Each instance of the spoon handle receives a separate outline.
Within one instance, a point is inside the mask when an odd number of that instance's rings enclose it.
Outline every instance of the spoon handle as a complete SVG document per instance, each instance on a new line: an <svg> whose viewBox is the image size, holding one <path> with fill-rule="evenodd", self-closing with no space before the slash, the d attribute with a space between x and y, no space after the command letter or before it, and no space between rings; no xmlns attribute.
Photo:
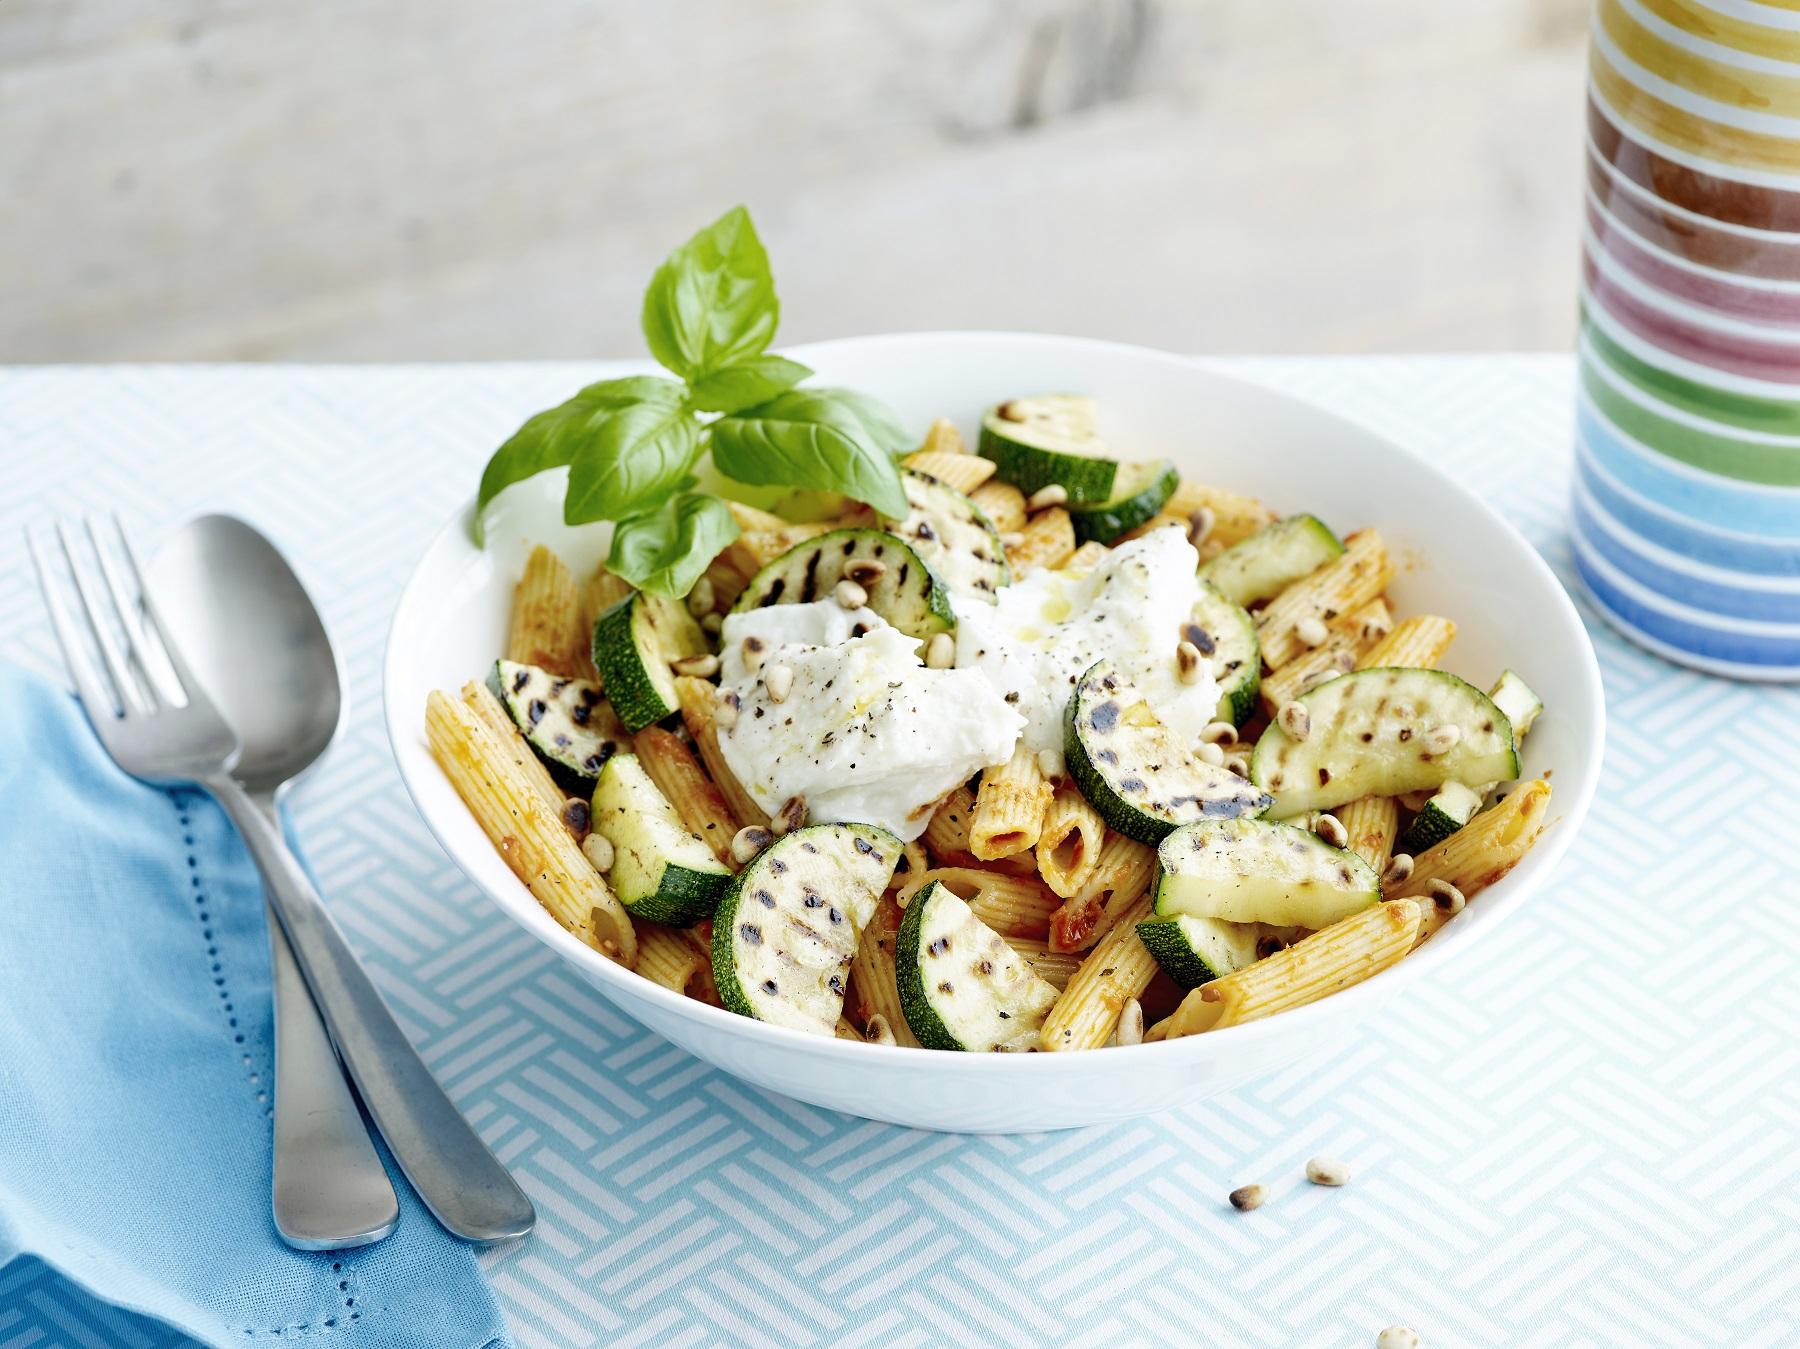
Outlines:
<svg viewBox="0 0 1800 1349"><path fill-rule="evenodd" d="M391 1152L426 1206L446 1229L465 1240L486 1244L521 1236L533 1226L536 1213L527 1197L444 1092L397 1023L330 916L278 828L234 780L219 774L202 783L230 814L262 872L268 896L342 1060Z"/></svg>

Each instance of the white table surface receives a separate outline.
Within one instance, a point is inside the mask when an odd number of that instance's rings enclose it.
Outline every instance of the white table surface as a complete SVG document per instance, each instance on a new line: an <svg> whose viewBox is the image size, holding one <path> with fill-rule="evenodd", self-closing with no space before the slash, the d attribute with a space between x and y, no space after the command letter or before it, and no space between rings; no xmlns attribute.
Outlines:
<svg viewBox="0 0 1800 1349"><path fill-rule="evenodd" d="M295 561L342 649L356 706L346 737L298 802L299 831L337 914L435 1069L540 1205L536 1237L484 1260L517 1339L526 1345L1031 1343L1048 1341L1367 1345L1386 1323L1410 1323L1434 1345L1793 1344L1800 1338L1800 794L1800 693L1719 682L1671 667L1596 629L1611 718L1603 791L1581 838L1546 892L1496 935L1398 999L1384 1024L1334 1061L1291 1069L1195 1108L1108 1128L1040 1137L964 1138L915 1133L838 1116L746 1089L636 1028L488 905L433 845L398 782L376 713L384 628L413 558L473 484L488 451L526 415L595 376L595 365L13 368L0 374L0 636L9 659L57 670L21 545L25 523L110 506L147 542L195 510L229 509L262 524ZM1441 461L1508 512L1563 574L1573 366L1564 356L1243 360L1215 364L1336 408ZM0 1281L0 1344L164 1343L50 1282ZM1350 1161L1356 1180L1341 1192L1306 1186L1300 1168L1321 1151ZM1270 1184L1274 1199L1254 1216L1226 1209L1225 1192L1252 1179Z"/></svg>

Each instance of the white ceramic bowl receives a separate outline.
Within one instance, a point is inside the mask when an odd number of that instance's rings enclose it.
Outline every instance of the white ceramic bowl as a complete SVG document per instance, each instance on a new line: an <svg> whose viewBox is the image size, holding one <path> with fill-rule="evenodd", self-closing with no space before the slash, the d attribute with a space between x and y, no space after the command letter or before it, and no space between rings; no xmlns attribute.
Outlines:
<svg viewBox="0 0 1800 1349"><path fill-rule="evenodd" d="M865 1045L768 1026L676 995L613 964L560 929L502 862L431 759L421 729L427 691L454 688L484 672L503 645L507 611L526 536L549 543L574 561L599 555L599 530L564 531L557 514L561 483L552 477L508 492L485 553L470 544L463 515L445 526L416 568L392 622L384 673L385 713L400 772L426 822L451 857L498 906L557 953L617 1006L655 1032L734 1076L801 1100L871 1118L929 1129L978 1132L1036 1131L1132 1117L1197 1099L1337 1046L1408 981L1430 978L1450 950L1478 940L1547 880L1589 807L1600 769L1604 712L1593 648L1566 593L1534 550L1496 513L1420 458L1320 408L1207 371L1173 355L1108 343L1030 335L960 333L899 335L825 343L793 352L829 382L878 394L921 434L932 416L951 415L972 440L980 410L1005 395L1075 389L1097 395L1116 441L1172 458L1189 475L1264 497L1280 510L1312 510L1341 530L1378 525L1399 563L1392 593L1400 611L1453 615L1460 632L1448 667L1485 686L1506 664L1516 664L1548 704L1524 751L1528 773L1554 770L1553 827L1516 871L1481 895L1423 949L1379 976L1319 1003L1248 1025L1172 1042L1076 1054L970 1055Z"/></svg>

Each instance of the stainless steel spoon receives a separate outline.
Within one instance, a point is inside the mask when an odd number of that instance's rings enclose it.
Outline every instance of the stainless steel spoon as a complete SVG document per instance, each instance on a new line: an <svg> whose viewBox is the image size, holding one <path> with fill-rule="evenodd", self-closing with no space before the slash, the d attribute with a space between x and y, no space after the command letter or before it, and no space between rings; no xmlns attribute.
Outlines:
<svg viewBox="0 0 1800 1349"><path fill-rule="evenodd" d="M233 775L272 817L278 792L319 758L342 719L341 677L327 635L307 594L274 546L254 528L229 516L206 516L191 522L160 551L147 578L177 645L243 743ZM282 927L271 919L277 998L276 1166L274 1201L279 1229L294 1244L320 1248L376 1240L392 1228L397 1212L393 1191L369 1143ZM354 1039L337 1045L391 1151L425 1203L449 1231L476 1242L492 1242L524 1234L535 1220L530 1202L437 1085L359 970L343 967L330 973L333 995L344 999L344 1017L323 1017L325 1025Z"/></svg>

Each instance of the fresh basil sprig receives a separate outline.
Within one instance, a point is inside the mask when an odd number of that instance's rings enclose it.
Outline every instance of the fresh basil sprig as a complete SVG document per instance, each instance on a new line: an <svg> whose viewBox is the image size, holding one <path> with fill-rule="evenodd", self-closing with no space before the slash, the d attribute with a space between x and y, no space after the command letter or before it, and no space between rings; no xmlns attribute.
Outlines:
<svg viewBox="0 0 1800 1349"><path fill-rule="evenodd" d="M473 523L480 543L484 510L504 488L552 468L569 469L563 516L568 524L615 521L609 568L643 590L675 598L686 594L714 556L735 538L740 528L722 500L692 490L695 467L709 452L718 471L744 484L790 486L842 493L890 516L904 516L907 506L894 456L907 440L904 429L881 402L850 390L799 387L813 372L800 363L767 352L780 316L767 256L746 210L740 205L672 252L655 273L645 295L641 325L652 356L679 379L638 375L589 385L559 406L534 415L495 452L482 476Z"/></svg>

